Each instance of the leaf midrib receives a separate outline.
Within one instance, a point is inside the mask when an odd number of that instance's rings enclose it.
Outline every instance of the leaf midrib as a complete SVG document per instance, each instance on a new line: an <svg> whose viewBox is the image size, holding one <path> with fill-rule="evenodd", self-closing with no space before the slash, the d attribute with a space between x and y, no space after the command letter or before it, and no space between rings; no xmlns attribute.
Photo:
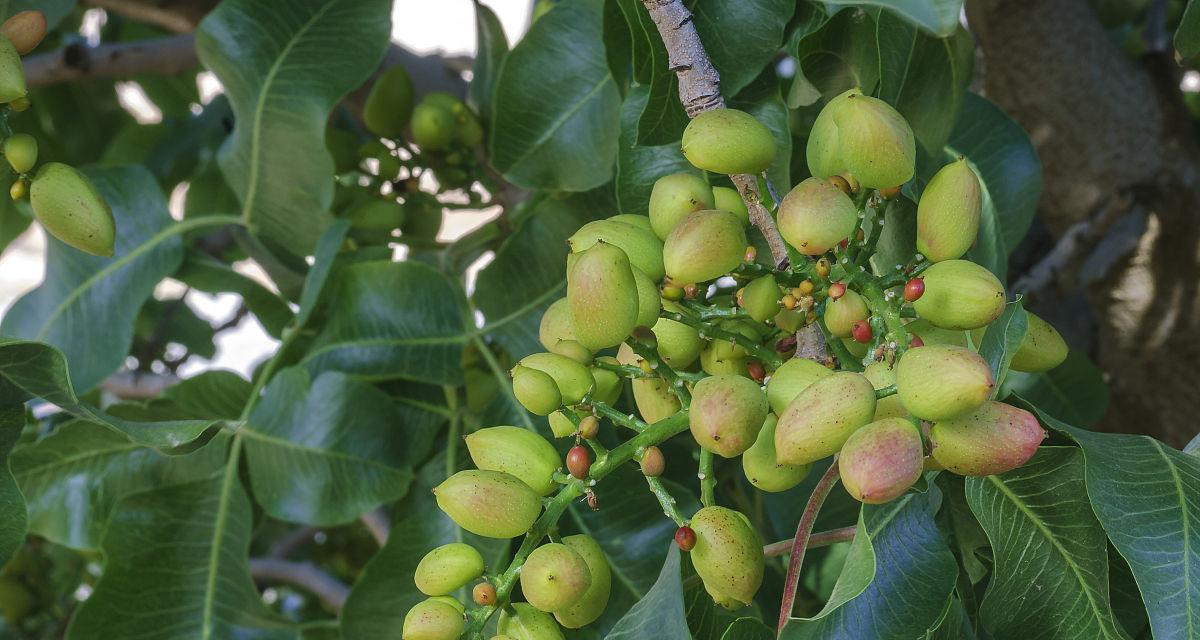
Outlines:
<svg viewBox="0 0 1200 640"><path fill-rule="evenodd" d="M1176 495L1179 503L1182 527L1183 549L1183 570L1186 620L1188 632L1186 637L1191 638L1196 637L1193 622L1193 613L1190 584L1190 560L1191 555L1190 542L1190 530L1189 519L1185 502L1182 482L1175 464L1166 454L1161 443L1156 440L1149 439L1153 444L1157 453L1162 457L1164 462L1169 470L1176 488Z"/></svg>
<svg viewBox="0 0 1200 640"><path fill-rule="evenodd" d="M1104 623L1106 618L1095 599L1095 595L1082 574L1082 570L1045 524L1023 501L1018 495L994 475L986 477L1021 513L1025 515L1028 519L1062 557L1075 576L1086 597L1092 611L1098 623L1108 637L1111 630ZM1111 624L1111 618L1107 618Z"/></svg>

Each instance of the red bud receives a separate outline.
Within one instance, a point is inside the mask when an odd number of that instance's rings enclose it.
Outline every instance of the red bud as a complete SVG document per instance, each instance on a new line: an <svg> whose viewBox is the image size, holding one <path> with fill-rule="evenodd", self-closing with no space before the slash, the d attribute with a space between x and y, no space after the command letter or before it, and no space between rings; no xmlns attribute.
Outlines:
<svg viewBox="0 0 1200 640"><path fill-rule="evenodd" d="M766 374L765 370L762 364L756 361L749 361L747 365L748 372L751 378L757 383L761 384L765 378Z"/></svg>
<svg viewBox="0 0 1200 640"><path fill-rule="evenodd" d="M690 551L695 547L696 541L696 535L693 529L687 526L683 526L678 528L675 534L674 539L678 547L684 551Z"/></svg>
<svg viewBox="0 0 1200 640"><path fill-rule="evenodd" d="M853 338L860 343L868 343L871 341L873 334L872 328L867 320L858 320L853 323L851 331Z"/></svg>
<svg viewBox="0 0 1200 640"><path fill-rule="evenodd" d="M566 466L571 475L579 479L585 478L589 472L591 463L589 454L587 449L580 445L576 445L569 450L566 459Z"/></svg>
<svg viewBox="0 0 1200 640"><path fill-rule="evenodd" d="M842 297L846 291L846 285L841 282L836 282L831 284L828 291L829 299L836 300Z"/></svg>
<svg viewBox="0 0 1200 640"><path fill-rule="evenodd" d="M923 295L925 288L923 279L919 278L912 278L905 284L903 294L905 301L909 302L913 302L917 300Z"/></svg>

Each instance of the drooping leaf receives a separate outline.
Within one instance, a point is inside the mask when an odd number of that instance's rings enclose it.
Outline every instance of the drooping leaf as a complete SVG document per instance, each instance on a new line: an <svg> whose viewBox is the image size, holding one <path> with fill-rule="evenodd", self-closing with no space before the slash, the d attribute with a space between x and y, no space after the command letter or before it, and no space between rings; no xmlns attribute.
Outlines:
<svg viewBox="0 0 1200 640"><path fill-rule="evenodd" d="M492 9L475 0L476 53L472 70L473 74L468 90L468 100L477 112L486 118L491 116L491 104L498 73L504 58L510 49L500 21Z"/></svg>
<svg viewBox="0 0 1200 640"><path fill-rule="evenodd" d="M852 589L842 589L841 580L835 590L835 598L845 603L833 609L829 607L813 620L792 619L783 630L782 638L840 639L917 637L932 628L943 612L954 586L958 566L933 520L941 495L932 484L926 493L910 493L888 504L864 507L857 536L847 560L843 575ZM869 560L874 563L873 578L857 595L852 595L862 581L861 575ZM864 537L869 544L858 542L859 537Z"/></svg>
<svg viewBox="0 0 1200 640"><path fill-rule="evenodd" d="M17 301L0 324L1 334L52 344L66 354L73 383L83 390L90 389L120 367L129 351L136 314L160 280L176 271L182 259L182 242L167 210L167 202L150 173L140 166L85 168L86 174L112 209L117 228L114 257L106 258L86 254L48 237L46 278L42 285Z"/></svg>
<svg viewBox="0 0 1200 640"><path fill-rule="evenodd" d="M311 379L303 368L290 368L274 377L239 434L243 437L250 475L250 485L255 499L271 516L285 521L322 526L344 524L382 503L399 499L407 490L412 477L412 464L427 455L432 433L416 433L406 428L388 396L371 385L332 371Z"/></svg>
<svg viewBox="0 0 1200 640"><path fill-rule="evenodd" d="M1006 277L1007 255L1025 235L1034 214L1041 189L1041 163L1026 132L990 101L974 94L967 94L946 149L946 160L962 155L976 172L982 187L983 209L977 246L968 253L968 257L991 269L1003 283Z"/></svg>
<svg viewBox="0 0 1200 640"><path fill-rule="evenodd" d="M943 37L951 35L957 27L964 0L831 0L828 4L851 6L877 6L893 11L909 21L936 36Z"/></svg>
<svg viewBox="0 0 1200 640"><path fill-rule="evenodd" d="M1044 425L1074 439L1083 449L1087 495L1096 517L1114 547L1128 563L1136 580L1149 617L1153 637L1157 640L1182 640L1194 637L1200 626L1200 503L1200 458L1172 449L1148 436L1094 433L1067 425L1018 397L1018 401L1037 414Z"/></svg>
<svg viewBox="0 0 1200 640"><path fill-rule="evenodd" d="M404 616L412 606L426 597L413 584L413 574L421 558L435 547L454 542L464 542L476 548L483 555L488 573L498 573L506 568L509 541L477 537L461 529L437 507L431 489L454 472L447 468L443 457L436 456L420 472L412 491L398 506L387 543L370 561L351 591L342 612L342 633L345 640L392 640L403 623ZM459 593L459 597L466 601L467 593Z"/></svg>
<svg viewBox="0 0 1200 640"><path fill-rule="evenodd" d="M348 265L337 273L335 289L331 291L329 320L302 362L312 373L333 370L372 380L401 378L439 384L460 384L462 380L461 361L463 347L469 338L464 332L464 313L461 305L462 289L439 272L420 263L374 261Z"/></svg>
<svg viewBox="0 0 1200 640"><path fill-rule="evenodd" d="M987 363L992 372L995 383L993 397L999 390L1009 372L1010 364L1025 337L1028 323L1027 316L1019 297L1016 301L1008 303L1000 317L988 325L979 346L979 354Z"/></svg>
<svg viewBox="0 0 1200 640"><path fill-rule="evenodd" d="M684 609L682 582L680 575L680 554L676 545L669 543L668 551L658 578L643 598L637 602L606 636L606 640L638 640L651 637L661 640L691 640Z"/></svg>
<svg viewBox="0 0 1200 640"><path fill-rule="evenodd" d="M329 114L342 97L369 78L388 47L390 27L388 0L298 0L280 5L249 0L224 1L204 19L197 33L196 48L201 60L221 81L235 113L235 129L221 150L220 163L227 180L241 200L243 218L253 232L276 247L300 256L310 253L331 218L328 213L333 194L333 162L324 144L324 131Z"/></svg>
<svg viewBox="0 0 1200 640"><path fill-rule="evenodd" d="M251 638L262 640L297 640L297 634L266 609L249 576L248 558L252 520L251 503L231 466L228 471L210 478L129 495L117 504L102 542L106 567L90 598L80 605L68 629L67 640L109 640L114 637L156 640Z"/></svg>
<svg viewBox="0 0 1200 640"><path fill-rule="evenodd" d="M29 531L56 543L74 549L98 549L109 516L118 500L129 494L207 477L224 462L224 452L220 442L213 442L188 456L169 456L134 442L124 435L100 424L79 420L61 426L48 436L35 444L18 449L10 456L10 467L28 503Z"/></svg>
<svg viewBox="0 0 1200 640"><path fill-rule="evenodd" d="M26 421L26 413L21 392L0 379L0 564L7 563L25 539L28 523L25 500L11 471L10 460L12 449L21 435Z"/></svg>
<svg viewBox="0 0 1200 640"><path fill-rule="evenodd" d="M246 306L269 334L277 338L282 337L283 329L293 316L287 302L258 282L236 271L225 263L204 254L194 252L187 254L181 267L173 276L193 289L213 294L227 292L239 294Z"/></svg>
<svg viewBox="0 0 1200 640"><path fill-rule="evenodd" d="M489 144L491 164L513 184L524 187L570 191L584 191L606 183L612 176L612 163L617 151L616 137L611 134L618 126L620 95L605 60L602 37L602 0L581 0L558 4L539 18L506 58L496 81Z"/></svg>
<svg viewBox="0 0 1200 640"><path fill-rule="evenodd" d="M7 381L31 398L40 398L78 417L100 423L121 431L139 443L160 448L173 448L195 441L203 436L212 436L210 429L221 421L216 419L172 419L160 421L123 419L82 403L74 391L63 354L53 347L41 343L0 338L0 380Z"/></svg>
<svg viewBox="0 0 1200 640"><path fill-rule="evenodd" d="M887 10L878 13L876 29L880 55L880 78L879 97L893 105L911 125L917 140L931 153L938 153L948 140L973 71L974 44L970 35L960 27L945 38L931 37Z"/></svg>
<svg viewBox="0 0 1200 640"><path fill-rule="evenodd" d="M994 637L1063 638L1122 638L1126 636L1116 623L1109 601L1108 569L1104 533L1087 504L1083 458L1078 449L1045 446L1022 468L1002 474L967 480L966 491L968 502L991 540L995 563L993 577L980 609L981 625Z"/></svg>
<svg viewBox="0 0 1200 640"><path fill-rule="evenodd" d="M803 81L811 86L809 92L816 92L828 99L853 87L858 87L865 93L872 93L880 78L880 60L874 19L867 12L849 11L838 11L813 31L800 30L794 33L788 47L797 61L797 82Z"/></svg>
<svg viewBox="0 0 1200 640"><path fill-rule="evenodd" d="M1101 371L1079 350L1071 350L1063 363L1048 372L1034 373L1010 371L1000 394L1015 393L1037 406L1044 412L1070 424L1086 427L1094 425L1104 416L1109 400L1108 390Z"/></svg>
<svg viewBox="0 0 1200 640"><path fill-rule="evenodd" d="M784 30L796 8L796 3L785 0L745 0L734 3L717 0L694 0L689 3L696 29L710 60L720 75L722 93L727 99L736 95L754 80L773 59L783 44Z"/></svg>
<svg viewBox="0 0 1200 640"><path fill-rule="evenodd" d="M640 146L636 144L638 117L649 98L649 88L645 85L634 85L621 108L620 146L617 162L616 190L621 213L647 213L649 200L654 182L662 176L682 171L695 171L682 154L679 143L675 142L656 146Z"/></svg>
<svg viewBox="0 0 1200 640"><path fill-rule="evenodd" d="M335 259L349 230L349 220L339 219L329 226L320 239L314 254L314 262L305 279L295 320L298 326L305 326L326 291L326 285L333 270Z"/></svg>

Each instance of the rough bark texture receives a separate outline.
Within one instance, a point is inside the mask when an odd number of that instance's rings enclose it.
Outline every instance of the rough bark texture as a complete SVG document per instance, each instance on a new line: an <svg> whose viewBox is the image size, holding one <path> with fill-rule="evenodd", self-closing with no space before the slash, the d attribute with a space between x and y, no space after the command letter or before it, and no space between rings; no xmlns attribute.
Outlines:
<svg viewBox="0 0 1200 640"><path fill-rule="evenodd" d="M1094 332L1089 347L1110 381L1111 403L1102 427L1111 430L1145 432L1180 446L1198 431L1193 399L1200 382L1200 297L1200 153L1179 92L1179 70L1166 51L1133 61L1105 32L1085 0L968 0L967 18L985 53L985 93L1029 131L1044 164L1044 188L1038 216L1056 237L1075 227L1072 243L1083 239L1082 259L1066 260L1054 279L1059 300L1081 290L1088 300ZM1077 225L1090 219L1107 232L1079 234Z"/></svg>
<svg viewBox="0 0 1200 640"><path fill-rule="evenodd" d="M726 107L719 89L719 74L709 60L693 23L692 15L681 0L642 0L657 28L669 55L668 65L678 78L680 100L689 118L705 111ZM730 176L747 206L751 221L762 233L768 244L776 267L781 268L787 265L788 259L785 245L768 210L762 205L756 177L744 174Z"/></svg>

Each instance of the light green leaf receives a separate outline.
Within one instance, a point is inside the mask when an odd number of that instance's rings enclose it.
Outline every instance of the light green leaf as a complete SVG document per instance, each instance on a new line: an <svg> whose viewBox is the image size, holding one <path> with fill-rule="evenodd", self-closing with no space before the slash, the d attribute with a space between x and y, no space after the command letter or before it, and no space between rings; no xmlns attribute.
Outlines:
<svg viewBox="0 0 1200 640"><path fill-rule="evenodd" d="M81 604L68 629L67 640L111 640L115 638L138 638L142 640L220 640L251 637L260 640L296 640L298 635L266 609L249 575L248 560L252 520L251 504L237 477L235 464L229 464L226 472L211 478L133 494L117 503L103 541L106 567L91 596Z"/></svg>
<svg viewBox="0 0 1200 640"><path fill-rule="evenodd" d="M333 198L333 163L324 145L325 123L334 106L350 91L363 83L377 66L389 43L391 3L386 0L294 0L281 4L247 0L228 0L207 15L197 33L196 48L201 60L221 81L235 113L235 129L221 150L220 163L227 180L241 200L243 218L251 230L273 246L298 256L310 253L323 230L332 220L328 213Z"/></svg>
<svg viewBox="0 0 1200 640"><path fill-rule="evenodd" d="M974 44L970 35L960 27L946 38L935 38L920 31L891 12L880 11L877 18L876 33L879 45L880 69L879 97L893 105L905 118L911 126L918 141L931 153L938 153L948 140L973 71Z"/></svg>
<svg viewBox="0 0 1200 640"><path fill-rule="evenodd" d="M1074 439L1084 451L1086 488L1092 509L1112 544L1128 563L1136 580L1148 613L1153 637L1157 640L1191 640L1200 632L1200 499L1200 458L1172 449L1146 436L1095 433L1069 426L1022 400L1026 408L1036 412L1045 425Z"/></svg>
<svg viewBox="0 0 1200 640"><path fill-rule="evenodd" d="M48 436L32 445L19 448L10 456L9 465L28 503L29 531L58 544L75 549L98 549L112 507L122 497L137 492L206 477L224 463L224 451L220 441L214 442L187 456L168 456L154 449L137 444L121 433L99 424L78 420L61 426Z"/></svg>
<svg viewBox="0 0 1200 640"><path fill-rule="evenodd" d="M996 567L979 612L983 627L994 637L1022 637L1030 640L1120 638L1127 637L1116 623L1109 601L1108 567L1104 534L1087 504L1082 454L1075 448L1044 447L1022 468L1002 474L967 480L966 493L969 504L991 541Z"/></svg>
<svg viewBox="0 0 1200 640"><path fill-rule="evenodd" d="M476 54L474 59L472 80L468 88L468 99L477 112L486 118L490 117L492 97L495 89L497 75L503 61L509 50L509 46L500 21L492 9L475 0Z"/></svg>
<svg viewBox="0 0 1200 640"><path fill-rule="evenodd" d="M0 322L0 333L51 344L66 354L73 382L82 390L90 389L123 364L132 341L134 320L143 303L151 296L156 284L178 268L183 257L178 225L172 223L165 198L150 173L139 166L125 166L109 168L85 168L85 173L111 207L117 226L116 245L113 258L87 255L49 237L46 274L43 284L18 300Z"/></svg>
<svg viewBox="0 0 1200 640"><path fill-rule="evenodd" d="M327 323L302 362L313 373L334 370L371 380L400 378L438 384L462 384L461 359L464 346L469 338L464 332L464 314L461 288L440 272L420 263L375 261L348 265L338 271L330 298L331 313Z"/></svg>
<svg viewBox="0 0 1200 640"><path fill-rule="evenodd" d="M221 422L211 418L191 420L144 421L123 419L81 403L72 387L63 354L49 345L0 337L0 381L7 381L32 398L40 398L78 417L107 425L124 433L139 443L160 448L174 448L213 434L208 430Z"/></svg>
<svg viewBox="0 0 1200 640"><path fill-rule="evenodd" d="M461 529L437 507L431 489L451 474L454 469L447 469L442 457L435 456L435 460L423 467L413 489L397 508L387 543L369 562L351 591L342 612L342 633L345 640L394 640L408 610L426 597L417 590L413 582L413 574L421 558L435 547L453 542L464 542L478 549L485 559L487 572L497 573L506 569L509 541L477 537ZM457 595L464 603L469 597L465 589Z"/></svg>
<svg viewBox="0 0 1200 640"><path fill-rule="evenodd" d="M522 187L582 192L605 183L612 177L612 163L617 151L617 138L611 134L618 126L620 95L606 64L602 34L602 0L578 0L557 4L538 19L505 59L497 80L491 122L489 146L492 165L511 182Z"/></svg>
<svg viewBox="0 0 1200 640"><path fill-rule="evenodd" d="M1013 357L1016 353L1025 337L1028 323L1027 316L1019 296L1016 301L1007 303L1001 316L988 325L979 346L979 354L987 363L992 372L995 383L992 396L995 397L1009 372L1009 367Z"/></svg>
<svg viewBox="0 0 1200 640"><path fill-rule="evenodd" d="M641 640L652 637L658 640L692 640L684 611L683 593L680 569L680 554L676 545L668 542L668 552L657 580L642 599L637 602L606 636L606 640Z"/></svg>
<svg viewBox="0 0 1200 640"><path fill-rule="evenodd" d="M257 502L272 516L285 521L322 526L344 524L383 503L400 499L406 492L412 477L411 464L426 456L432 433L416 433L406 429L388 395L368 384L331 371L311 379L303 368L291 368L278 373L266 387L263 398L239 432L244 439L252 491Z"/></svg>
<svg viewBox="0 0 1200 640"><path fill-rule="evenodd" d="M964 0L828 0L829 5L856 6L873 6L880 7L893 11L936 36L945 37L953 33L958 23Z"/></svg>

